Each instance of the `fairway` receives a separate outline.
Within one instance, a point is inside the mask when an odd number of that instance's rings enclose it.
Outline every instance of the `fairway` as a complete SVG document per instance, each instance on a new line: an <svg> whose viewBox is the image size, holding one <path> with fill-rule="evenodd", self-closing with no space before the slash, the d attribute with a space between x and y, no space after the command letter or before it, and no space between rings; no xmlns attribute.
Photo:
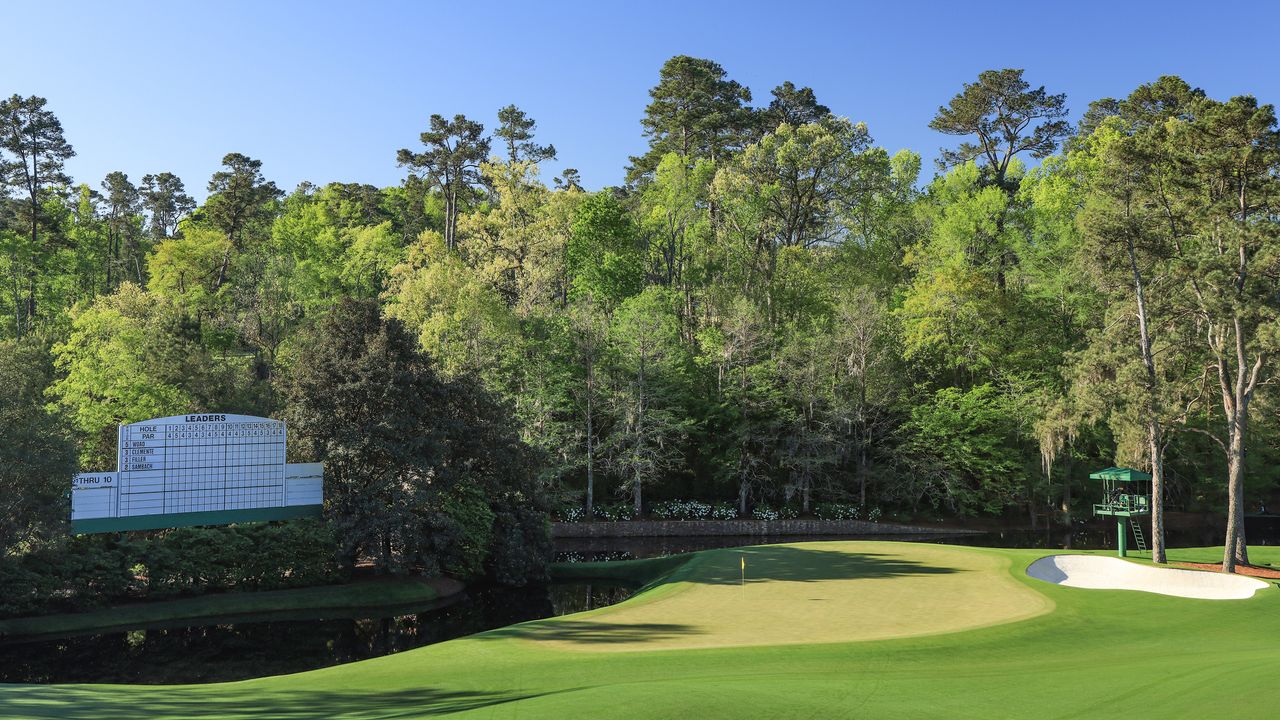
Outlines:
<svg viewBox="0 0 1280 720"><path fill-rule="evenodd" d="M482 718L563 718L600 716L650 718L924 718L1266 717L1274 714L1274 669L1280 665L1280 592L1268 586L1249 599L1226 602L1180 598L1141 592L1072 588L1029 579L1025 568L1048 551L962 548L920 544L843 542L798 544L700 552L630 601L594 612L519 625L377 659L299 674L217 685L169 687L109 686L0 686L0 717L117 720L128 718L271 718L345 720L425 718L446 715ZM1279 562L1280 551L1254 547L1254 562ZM1173 560L1195 560L1212 554L1208 551L1172 551ZM749 584L735 585L745 555Z"/></svg>
<svg viewBox="0 0 1280 720"><path fill-rule="evenodd" d="M621 651L861 641L942 633L1019 620L1050 611L1052 602L1008 574L1009 559L1002 555L942 545L913 545L889 542L832 542L765 546L698 554L658 589L621 605L575 616L573 623L555 619L523 624L515 635L552 647L585 650Z"/></svg>

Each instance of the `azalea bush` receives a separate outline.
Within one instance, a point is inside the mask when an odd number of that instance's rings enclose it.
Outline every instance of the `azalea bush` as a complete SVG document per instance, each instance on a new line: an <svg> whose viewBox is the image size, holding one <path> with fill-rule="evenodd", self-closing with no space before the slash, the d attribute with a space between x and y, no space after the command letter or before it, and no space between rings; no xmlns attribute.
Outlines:
<svg viewBox="0 0 1280 720"><path fill-rule="evenodd" d="M710 518L717 520L730 520L738 518L738 512L736 506L731 503L724 502L717 503L711 508Z"/></svg>
<svg viewBox="0 0 1280 720"><path fill-rule="evenodd" d="M781 515L778 509L766 504L759 504L752 511L752 517L757 520L772 521L781 519Z"/></svg>
<svg viewBox="0 0 1280 720"><path fill-rule="evenodd" d="M650 515L657 519L688 520L704 520L712 517L713 508L711 504L694 500L674 500L656 503L650 510Z"/></svg>
<svg viewBox="0 0 1280 720"><path fill-rule="evenodd" d="M573 505L561 509L555 514L558 520L564 522L580 522L586 519L586 510L581 506Z"/></svg>
<svg viewBox="0 0 1280 720"><path fill-rule="evenodd" d="M813 510L815 517L825 520L858 520L863 518L863 509L861 505L845 503L820 503L815 505Z"/></svg>
<svg viewBox="0 0 1280 720"><path fill-rule="evenodd" d="M635 518L634 507L628 503L614 503L616 504L599 505L594 508L594 512L596 519L608 521L625 521Z"/></svg>

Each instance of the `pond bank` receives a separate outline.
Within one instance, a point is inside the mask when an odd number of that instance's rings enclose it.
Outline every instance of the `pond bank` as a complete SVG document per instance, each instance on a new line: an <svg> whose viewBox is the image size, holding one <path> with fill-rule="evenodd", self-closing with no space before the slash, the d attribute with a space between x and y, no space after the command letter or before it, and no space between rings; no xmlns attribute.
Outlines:
<svg viewBox="0 0 1280 720"><path fill-rule="evenodd" d="M937 535L982 534L982 530L906 525L855 520L825 520L810 518L793 519L771 520L737 519L733 520L648 520L569 522L552 522L552 537L557 538L666 537L726 536L765 536L848 535Z"/></svg>
<svg viewBox="0 0 1280 720"><path fill-rule="evenodd" d="M283 618L298 612L325 613L334 617L375 608L445 603L460 595L464 588L463 582L450 578L403 577L362 580L344 584L280 590L215 594L164 601L155 601L116 606L87 612L58 614L0 620L0 638L11 640L15 638L32 639L48 636L103 632L124 628L169 623L182 624L223 618L241 620L265 620Z"/></svg>

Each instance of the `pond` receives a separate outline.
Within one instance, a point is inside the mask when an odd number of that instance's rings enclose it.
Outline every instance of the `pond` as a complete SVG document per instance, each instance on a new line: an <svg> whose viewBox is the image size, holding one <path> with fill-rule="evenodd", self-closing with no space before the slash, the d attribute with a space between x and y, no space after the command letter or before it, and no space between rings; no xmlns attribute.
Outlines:
<svg viewBox="0 0 1280 720"><path fill-rule="evenodd" d="M528 588L484 588L468 592L448 605L417 610L400 608L370 617L350 619L320 618L222 623L179 627L147 627L124 631L29 642L0 642L0 682L54 683L59 682L95 682L165 684L226 681L297 672L376 657L530 620L578 612L619 602L635 591L622 585L568 583Z"/></svg>
<svg viewBox="0 0 1280 720"><path fill-rule="evenodd" d="M569 583L527 588L475 588L447 604L369 611L354 619L302 615L289 619L231 621L175 627L149 626L123 631L26 642L0 641L0 682L104 682L162 684L225 681L296 672L381 656L530 620L572 613L621 602L635 589L615 584ZM1107 549L1114 547L1114 529L1105 524L1087 523L1068 529L1039 530L1019 529L993 530L979 534L867 536L749 536L563 539L557 541L556 560L563 562L644 558L715 548L769 543L832 540L902 540L996 547ZM1222 542L1221 528L1172 529L1168 535L1170 546L1205 546ZM1280 543L1280 521L1264 527L1249 526L1252 544Z"/></svg>
<svg viewBox="0 0 1280 720"><path fill-rule="evenodd" d="M855 540L928 542L970 546L1051 549L1104 550L1116 548L1114 524L1089 522L1067 528L1057 527L1040 529L1018 528L993 529L981 532L948 534L940 533L888 535L779 535L775 536L743 535L680 537L563 538L556 541L556 561L563 562L603 561L645 558L710 549L772 543ZM1216 545L1223 541L1223 529L1206 526L1170 529L1165 532L1169 547L1194 547ZM1250 544L1263 545L1280 544L1280 521L1272 526L1252 521L1247 530ZM1143 525L1145 536L1150 537L1150 525Z"/></svg>

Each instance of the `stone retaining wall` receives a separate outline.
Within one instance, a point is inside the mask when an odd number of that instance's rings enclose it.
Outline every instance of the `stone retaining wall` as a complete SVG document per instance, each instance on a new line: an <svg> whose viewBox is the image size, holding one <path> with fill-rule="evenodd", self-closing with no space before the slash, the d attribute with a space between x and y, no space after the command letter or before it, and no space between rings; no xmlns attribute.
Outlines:
<svg viewBox="0 0 1280 720"><path fill-rule="evenodd" d="M982 532L974 530L915 526L855 520L792 519L770 521L749 519L732 520L698 520L694 521L662 520L602 522L552 522L552 536L558 538L652 537L716 536L856 535L949 534L976 534Z"/></svg>

